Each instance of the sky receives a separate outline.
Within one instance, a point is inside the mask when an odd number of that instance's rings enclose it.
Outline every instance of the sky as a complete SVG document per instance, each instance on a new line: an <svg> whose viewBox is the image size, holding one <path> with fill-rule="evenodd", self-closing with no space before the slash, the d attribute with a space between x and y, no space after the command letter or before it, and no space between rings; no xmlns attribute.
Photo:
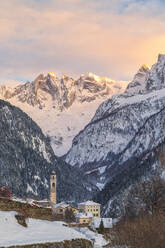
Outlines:
<svg viewBox="0 0 165 248"><path fill-rule="evenodd" d="M156 62L159 53L165 53L165 0L6 0L1 2L0 7L0 80L8 79L28 81L34 79L38 74L42 73L53 72L59 76L63 73L77 78L82 73L92 72L101 76L106 76L116 80L131 80L134 75L142 64L147 64L150 66Z"/></svg>

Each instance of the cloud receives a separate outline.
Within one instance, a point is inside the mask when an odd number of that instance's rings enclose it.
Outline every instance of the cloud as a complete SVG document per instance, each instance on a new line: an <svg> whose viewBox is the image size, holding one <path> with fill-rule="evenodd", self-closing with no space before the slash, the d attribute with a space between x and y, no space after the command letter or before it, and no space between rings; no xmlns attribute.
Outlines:
<svg viewBox="0 0 165 248"><path fill-rule="evenodd" d="M146 63L150 65L154 63L159 52L165 52L164 46L165 42L164 24L164 18L163 13L165 5L160 1L107 0L95 0L91 1L87 0L50 0L46 1L42 0L6 0L1 3L0 14L0 78L12 78L33 79L38 73L42 72L53 71L58 74L64 72L74 76L89 71L116 79L124 80L131 79L141 64Z"/></svg>

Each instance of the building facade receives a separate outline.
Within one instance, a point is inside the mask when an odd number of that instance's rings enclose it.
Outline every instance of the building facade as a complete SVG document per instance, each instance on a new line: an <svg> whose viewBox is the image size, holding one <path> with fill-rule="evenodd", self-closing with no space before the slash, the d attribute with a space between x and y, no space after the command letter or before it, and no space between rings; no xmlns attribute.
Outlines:
<svg viewBox="0 0 165 248"><path fill-rule="evenodd" d="M75 208L68 204L64 202L60 202L62 203L59 203L55 205L53 205L53 214L56 215L60 215L64 217L65 217L65 213L67 209L72 210L75 215L78 213L78 209Z"/></svg>
<svg viewBox="0 0 165 248"><path fill-rule="evenodd" d="M50 200L51 204L56 205L56 173L54 172L53 171L50 177Z"/></svg>
<svg viewBox="0 0 165 248"><path fill-rule="evenodd" d="M75 215L76 219L76 223L83 224L92 224L93 215L90 213L79 213Z"/></svg>
<svg viewBox="0 0 165 248"><path fill-rule="evenodd" d="M90 213L94 216L92 217L100 218L100 206L102 206L98 203L96 203L92 201L88 201L80 203L78 205L78 210L81 212L83 212L87 214Z"/></svg>

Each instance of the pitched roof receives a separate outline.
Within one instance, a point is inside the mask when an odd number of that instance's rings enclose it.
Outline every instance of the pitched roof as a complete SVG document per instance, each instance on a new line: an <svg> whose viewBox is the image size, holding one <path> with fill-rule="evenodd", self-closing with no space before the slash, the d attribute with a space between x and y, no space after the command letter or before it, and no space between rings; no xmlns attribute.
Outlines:
<svg viewBox="0 0 165 248"><path fill-rule="evenodd" d="M77 219L78 218L85 218L86 219L94 217L93 216L93 214L91 213L79 213L75 215Z"/></svg>
<svg viewBox="0 0 165 248"><path fill-rule="evenodd" d="M53 205L53 208L59 208L57 207L65 208L69 206L70 206L70 205L64 202L60 202L62 203L59 203L55 205Z"/></svg>
<svg viewBox="0 0 165 248"><path fill-rule="evenodd" d="M80 203L77 205L82 205L85 206L83 205L88 206L98 206L102 205L93 201L87 201L85 202Z"/></svg>

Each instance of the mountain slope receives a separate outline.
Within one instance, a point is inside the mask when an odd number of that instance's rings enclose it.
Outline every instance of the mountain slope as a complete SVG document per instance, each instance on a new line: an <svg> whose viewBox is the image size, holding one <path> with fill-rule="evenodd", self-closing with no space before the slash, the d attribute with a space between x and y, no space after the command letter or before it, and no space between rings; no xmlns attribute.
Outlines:
<svg viewBox="0 0 165 248"><path fill-rule="evenodd" d="M164 169L154 155L159 147L164 146L165 136L164 130L165 124L165 55L159 55L158 62L149 70L143 68L143 77L140 75L138 84L139 71L123 95L115 96L101 104L91 122L74 138L72 147L67 154L65 160L74 167L79 167L84 174L88 176L88 179L99 187L101 191L96 197L104 204L104 214L111 215L116 215L120 214L119 207L124 200L124 195L130 186L137 181L149 176L153 173L162 173Z"/></svg>
<svg viewBox="0 0 165 248"><path fill-rule="evenodd" d="M28 82L12 88L4 86L0 86L0 98L8 101L14 105L19 107L31 117L42 129L45 134L50 137L52 146L55 152L55 154L60 156L66 153L71 146L72 140L77 133L84 128L84 127L91 119L100 103L115 94L122 93L127 86L128 82L116 82L107 78L97 76L91 73L85 75L81 75L79 79L75 80L72 78L65 75L60 79L56 77L53 73L48 73L47 77L42 74L37 77L32 83Z"/></svg>
<svg viewBox="0 0 165 248"><path fill-rule="evenodd" d="M34 123L30 117L19 109L0 99L0 181L1 185L5 185L11 188L12 192L18 196L24 197L27 196L35 196L41 199L49 197L49 178L52 171L55 170L57 174L58 194L58 200L82 200L89 197L91 193L82 185L85 181L81 176L79 171L67 165L56 157L55 156L48 140L43 134L40 128Z"/></svg>

